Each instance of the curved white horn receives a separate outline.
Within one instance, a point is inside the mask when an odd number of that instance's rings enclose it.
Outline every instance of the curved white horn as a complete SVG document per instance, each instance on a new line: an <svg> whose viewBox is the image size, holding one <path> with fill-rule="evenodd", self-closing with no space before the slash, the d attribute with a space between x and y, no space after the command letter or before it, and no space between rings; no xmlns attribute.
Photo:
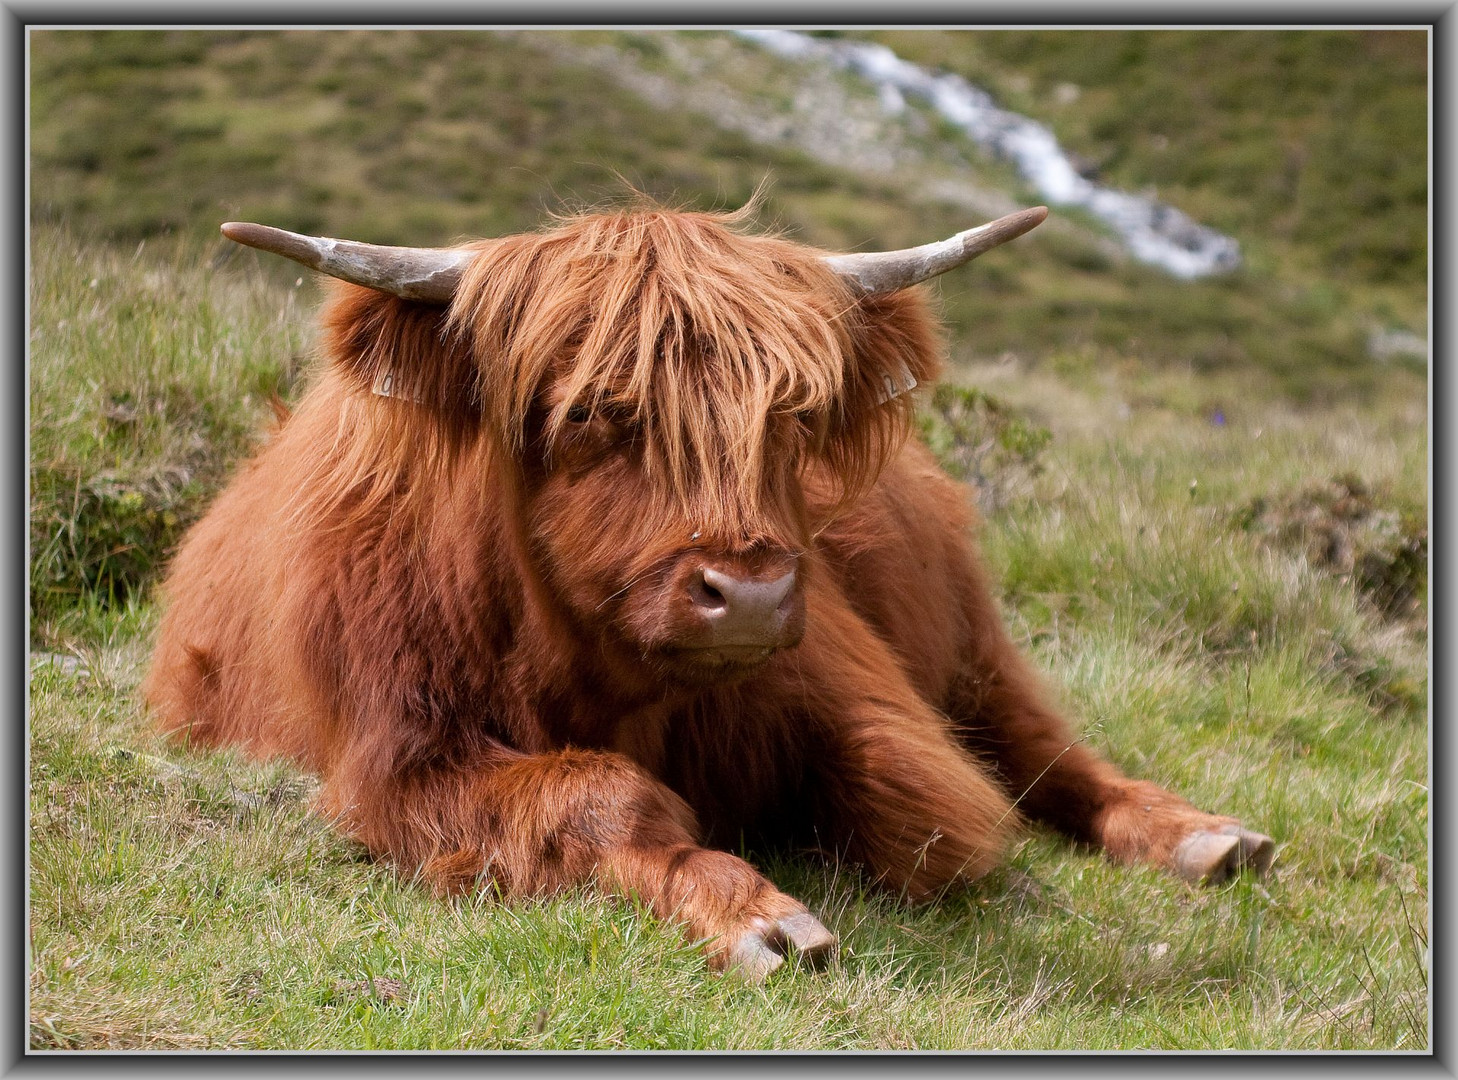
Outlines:
<svg viewBox="0 0 1458 1080"><path fill-rule="evenodd" d="M469 250L380 246L324 237L313 237L253 223L229 222L221 226L222 233L235 242L286 257L318 271L349 282L390 293L406 299L439 304L449 304L464 268L476 253Z"/></svg>
<svg viewBox="0 0 1458 1080"><path fill-rule="evenodd" d="M943 240L912 248L893 251L825 256L825 263L863 295L881 294L903 289L960 266L988 250L1028 232L1047 218L1048 209L1040 206L1017 212Z"/></svg>

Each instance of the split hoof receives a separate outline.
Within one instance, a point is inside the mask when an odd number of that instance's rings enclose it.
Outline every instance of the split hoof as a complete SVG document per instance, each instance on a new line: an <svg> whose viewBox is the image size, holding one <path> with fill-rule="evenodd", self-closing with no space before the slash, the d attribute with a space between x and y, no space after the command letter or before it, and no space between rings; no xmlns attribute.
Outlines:
<svg viewBox="0 0 1458 1080"><path fill-rule="evenodd" d="M725 962L725 972L734 974L748 982L759 982L782 965L789 956L795 956L808 967L819 969L833 958L837 944L837 938L807 911L772 921L762 918L754 920L750 929L741 936L728 951Z"/></svg>
<svg viewBox="0 0 1458 1080"><path fill-rule="evenodd" d="M1216 830L1201 830L1188 835L1174 851L1173 868L1178 876L1190 883L1220 885L1248 867L1258 876L1263 876L1272 864L1276 851L1276 842L1269 837L1249 831L1233 824L1223 826Z"/></svg>

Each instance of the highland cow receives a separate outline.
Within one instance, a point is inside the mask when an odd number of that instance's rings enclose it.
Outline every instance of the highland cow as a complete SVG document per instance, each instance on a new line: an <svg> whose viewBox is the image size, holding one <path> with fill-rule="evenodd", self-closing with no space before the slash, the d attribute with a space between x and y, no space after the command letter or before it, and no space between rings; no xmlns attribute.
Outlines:
<svg viewBox="0 0 1458 1080"><path fill-rule="evenodd" d="M1024 820L1039 821L1124 863L1151 862L1195 882L1270 864L1273 841L1118 771L1077 739L1007 635L973 543L970 500L910 434L913 388L937 379L943 342L919 283L1031 229L1047 215L1039 207L910 251L835 256L745 229L742 216L648 209L572 217L545 231L441 249L382 248L229 223L225 235L341 278L323 312L324 369L295 409L182 543L165 584L167 607L145 693L163 728L200 743L288 757L321 777L319 808L372 851L447 892L487 885L514 899L585 885L637 899L705 944L711 965L759 978L793 955L814 963L832 954L836 939L808 909L728 848L807 845L862 867L867 878L915 902L987 872Z"/></svg>

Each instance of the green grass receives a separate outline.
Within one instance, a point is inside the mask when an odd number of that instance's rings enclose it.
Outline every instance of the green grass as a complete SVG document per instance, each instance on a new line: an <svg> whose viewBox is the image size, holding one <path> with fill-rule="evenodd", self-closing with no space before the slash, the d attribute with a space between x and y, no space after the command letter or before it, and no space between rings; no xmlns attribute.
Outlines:
<svg viewBox="0 0 1458 1080"><path fill-rule="evenodd" d="M622 195L625 180L659 197L738 207L771 172L788 200L825 193L873 204L889 194L880 184L857 182L792 152L769 152L691 116L659 112L593 69L561 66L519 34L492 32L47 31L32 35L32 163L48 182L38 186L31 211L38 220L89 221L110 236L129 241L169 231L212 237L219 222L241 216L293 229L366 237L378 243L446 243L460 235L492 235L539 225L545 211Z"/></svg>
<svg viewBox="0 0 1458 1080"><path fill-rule="evenodd" d="M1426 382L1422 370L1365 356L1372 321L1423 325L1421 287L1404 257L1332 268L1330 238L1302 232L1315 206L1303 186L1280 234L1252 241L1248 229L1270 209L1231 187L1243 154L1266 154L1272 124L1323 147L1319 104L1346 78L1392 109L1411 92L1411 56L1378 45L1375 74L1322 67L1344 38L1297 57L1249 45L1219 67L1289 62L1292 94L1232 129L1217 85L1166 104L1182 126L1180 200L1241 235L1252 264L1233 279L1186 285L1109 257L1082 224L1051 227L943 282L956 389L925 393L923 435L989 510L981 538L1009 622L1094 745L1125 767L1277 837L1284 845L1270 879L1199 891L1146 868L1120 868L1035 831L976 889L912 910L867 890L852 869L774 855L762 866L842 937L843 957L825 973L783 970L759 988L712 976L674 928L629 905L582 894L508 907L485 895L447 904L365 855L309 810L313 781L286 766L162 744L136 695L158 613L152 587L171 547L266 425L272 393L293 401L310 372L317 288L306 274L218 242L216 221L239 216L381 241L424 242L538 225L544 203L614 191L613 165L654 193L734 205L772 171L767 217L824 246L913 243L966 224L954 208L902 199L895 177L856 176L649 104L523 35L42 32L34 36L31 359L30 1036L38 1048L1424 1048L1427 1044L1428 754ZM1135 187L1151 164L1134 109L1120 119L1118 85L1160 89L1158 65L1200 44L1181 34L1149 43L1100 87L1093 59L1061 135L1077 144L1085 128L1130 149L1104 166ZM1050 109L1058 39L921 35L902 50L951 67L985 59L989 81L1015 107ZM1387 185L1395 237L1413 203L1402 184L1357 154L1353 182ZM570 42L637 49L654 62L651 36L604 33ZM794 86L750 66L741 75L784 97Z"/></svg>
<svg viewBox="0 0 1458 1080"><path fill-rule="evenodd" d="M236 281L220 289L217 276L197 264L195 247L182 257L164 240L161 254L140 244L125 253L64 230L39 228L34 233L30 352L31 492L31 609L42 640L50 623L89 601L122 602L157 576L161 561L200 513L234 461L255 441L271 395L288 396L304 360L309 330L297 307L295 291Z"/></svg>
<svg viewBox="0 0 1458 1080"><path fill-rule="evenodd" d="M1150 870L1121 869L1035 836L974 892L912 911L865 892L851 873L798 862L771 862L774 880L808 901L843 938L844 955L828 973L784 972L760 988L709 975L673 929L630 907L583 895L506 908L484 897L446 904L374 863L306 811L308 782L280 766L163 750L140 733L129 663L105 647L88 653L89 675L39 668L33 678L32 1041L39 1047L544 1048L1031 1048L1420 1047L1425 1044L1423 794L1420 761L1399 726L1363 740L1364 749L1398 765L1376 777L1355 774L1349 761L1297 759L1293 754L1252 769L1266 745L1262 724L1191 769L1188 740L1172 747L1167 718L1110 703L1086 681L1146 677L1171 663L1156 651L1106 642L1074 647L1066 665L1076 696L1107 705L1099 735L1129 751L1144 735L1142 769L1242 812L1282 835L1288 847L1272 880L1197 892ZM1165 670L1157 690L1164 707L1177 711L1194 690ZM1257 673L1255 710L1272 705Z"/></svg>

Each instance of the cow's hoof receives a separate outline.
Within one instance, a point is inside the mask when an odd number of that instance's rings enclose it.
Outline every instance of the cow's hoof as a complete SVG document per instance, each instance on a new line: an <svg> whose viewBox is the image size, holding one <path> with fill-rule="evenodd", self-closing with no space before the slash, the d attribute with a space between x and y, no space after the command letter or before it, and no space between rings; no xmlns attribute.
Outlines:
<svg viewBox="0 0 1458 1080"><path fill-rule="evenodd" d="M784 963L787 957L796 956L810 968L822 968L834 955L838 939L812 915L803 912L773 921L766 919L756 919L749 930L742 935L729 950L725 963L725 972L751 982L761 981Z"/></svg>
<svg viewBox="0 0 1458 1080"><path fill-rule="evenodd" d="M1189 882L1216 885L1223 883L1247 867L1258 876L1264 875L1274 860L1276 849L1275 841L1269 837L1243 829L1237 825L1225 825L1216 830L1201 830L1187 836L1174 851L1173 867L1178 876Z"/></svg>
<svg viewBox="0 0 1458 1080"><path fill-rule="evenodd" d="M779 919L778 925L787 943L805 965L817 970L823 967L833 959L837 946L837 938L812 915L807 912Z"/></svg>

